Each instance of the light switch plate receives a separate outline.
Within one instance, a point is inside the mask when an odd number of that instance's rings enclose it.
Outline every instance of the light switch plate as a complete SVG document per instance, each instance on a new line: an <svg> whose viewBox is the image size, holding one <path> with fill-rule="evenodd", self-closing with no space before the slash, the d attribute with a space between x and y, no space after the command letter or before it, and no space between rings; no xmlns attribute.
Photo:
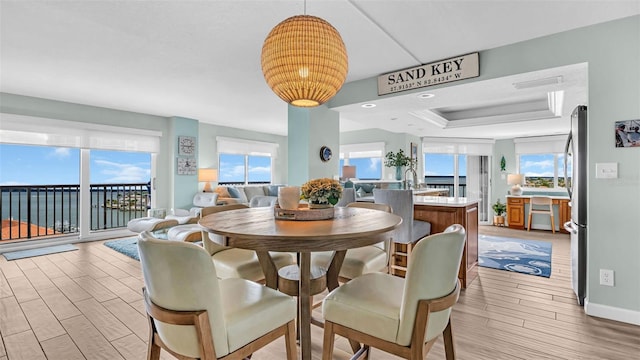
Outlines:
<svg viewBox="0 0 640 360"><path fill-rule="evenodd" d="M617 163L596 163L596 178L601 179L613 179L618 177L618 174Z"/></svg>

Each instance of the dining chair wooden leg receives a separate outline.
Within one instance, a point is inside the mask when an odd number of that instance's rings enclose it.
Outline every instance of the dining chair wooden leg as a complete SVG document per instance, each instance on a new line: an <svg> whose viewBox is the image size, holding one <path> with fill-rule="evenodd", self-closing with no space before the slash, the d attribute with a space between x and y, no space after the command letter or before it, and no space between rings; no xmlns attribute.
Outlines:
<svg viewBox="0 0 640 360"><path fill-rule="evenodd" d="M451 319L450 318L446 327L443 332L444 343L445 349L445 355L447 360L454 360L455 358L455 353L453 340L452 331Z"/></svg>
<svg viewBox="0 0 640 360"><path fill-rule="evenodd" d="M295 321L290 321L287 325L287 330L286 328L285 336L286 350L287 360L297 360L297 355L296 340L295 336L296 330Z"/></svg>
<svg viewBox="0 0 640 360"><path fill-rule="evenodd" d="M161 347L156 343L155 338L156 331L155 326L150 316L147 316L148 321L149 325L149 336L147 356L147 360L160 360Z"/></svg>
<svg viewBox="0 0 640 360"><path fill-rule="evenodd" d="M324 334L322 354L322 360L332 360L333 355L334 341L335 337L333 329L333 323L326 321L324 327Z"/></svg>
<svg viewBox="0 0 640 360"><path fill-rule="evenodd" d="M555 234L555 224L554 217L552 214L550 218L551 221L551 225L552 233Z"/></svg>
<svg viewBox="0 0 640 360"><path fill-rule="evenodd" d="M532 218L532 214L531 211L528 215L528 218L527 231L530 231Z"/></svg>

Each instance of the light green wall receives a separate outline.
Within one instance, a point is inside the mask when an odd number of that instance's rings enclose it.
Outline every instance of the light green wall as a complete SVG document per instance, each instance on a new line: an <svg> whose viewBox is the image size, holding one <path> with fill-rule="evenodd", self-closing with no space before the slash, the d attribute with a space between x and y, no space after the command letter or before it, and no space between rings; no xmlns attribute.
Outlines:
<svg viewBox="0 0 640 360"><path fill-rule="evenodd" d="M171 154L171 162L162 165L158 162L158 167L165 166L171 168L174 175L171 178L173 182L169 188L174 189L172 202L172 207L178 209L189 209L193 206L192 201L194 193L198 188L197 172L189 175L185 174L177 174L177 158L187 158L190 156L183 156L179 155L178 146L178 136L190 136L196 138L196 144L198 144L198 133L199 129L197 120L180 117L172 117L169 119L170 127L170 135L169 137L173 139L170 145L167 149L167 153ZM194 158L198 159L198 151L197 149ZM202 167L198 160L198 168Z"/></svg>
<svg viewBox="0 0 640 360"><path fill-rule="evenodd" d="M480 77L463 81L472 82L578 63L588 63L589 94L588 101L588 240L588 275L587 298L590 303L636 312L640 311L640 260L640 236L636 224L640 218L640 148L614 148L613 125L616 120L640 119L640 15L619 20L587 27L480 52ZM378 98L376 91L376 78L372 78L346 84L330 103L329 107L367 101ZM610 180L595 179L595 164L602 162L618 162L619 178ZM599 269L611 269L615 271L615 287L599 286ZM505 186L494 186L491 200L505 193ZM498 165L494 165L493 182L500 178ZM507 166L515 166L515 159L507 159ZM504 145L499 143L496 147L498 152ZM497 160L500 154L496 152Z"/></svg>
<svg viewBox="0 0 640 360"><path fill-rule="evenodd" d="M418 153L422 154L420 137L404 133L395 133L379 129L368 129L366 130L344 132L340 134L340 144L344 145L349 144L385 142L385 154L390 151L396 152L402 148L408 156L410 153L410 142L418 143ZM389 168L385 167L383 162L382 171L382 180L395 180L395 168ZM418 173L419 181L422 181L421 177L423 164L419 155Z"/></svg>
<svg viewBox="0 0 640 360"><path fill-rule="evenodd" d="M314 108L298 108L288 105L288 135L289 153L288 166L289 170L288 185L300 185L310 179L319 178L333 178L338 175L339 159L339 145L340 141L339 130L339 113L328 109L325 105ZM319 153L321 146L328 146L333 152L332 158L324 163L320 158Z"/></svg>

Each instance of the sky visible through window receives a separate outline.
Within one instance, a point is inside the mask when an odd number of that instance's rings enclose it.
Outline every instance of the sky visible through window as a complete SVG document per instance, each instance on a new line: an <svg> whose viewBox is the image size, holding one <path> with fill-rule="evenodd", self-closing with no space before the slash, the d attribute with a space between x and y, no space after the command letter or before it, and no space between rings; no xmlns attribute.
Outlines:
<svg viewBox="0 0 640 360"><path fill-rule="evenodd" d="M76 148L0 144L0 185L54 185L79 184L80 158L80 150ZM92 150L90 164L90 184L146 183L150 181L151 154L147 153L142 153L98 150Z"/></svg>
<svg viewBox="0 0 640 360"><path fill-rule="evenodd" d="M245 171L245 155L227 154L220 154L219 159L219 182L225 183L227 182L244 183ZM267 156L262 156L248 155L248 182L271 182L271 158Z"/></svg>
<svg viewBox="0 0 640 360"><path fill-rule="evenodd" d="M425 176L453 176L453 155L447 154L425 154L424 160L426 165ZM356 166L356 177L359 179L381 179L382 175L382 165L381 158L350 158L348 164ZM460 176L466 176L466 156L459 156ZM344 163L344 159L340 159L340 176ZM395 174L395 172L389 172L389 174Z"/></svg>

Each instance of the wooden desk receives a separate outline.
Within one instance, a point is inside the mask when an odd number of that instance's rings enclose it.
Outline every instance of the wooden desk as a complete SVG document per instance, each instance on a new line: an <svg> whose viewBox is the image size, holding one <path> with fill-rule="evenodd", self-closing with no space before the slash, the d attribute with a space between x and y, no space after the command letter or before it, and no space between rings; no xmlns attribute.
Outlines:
<svg viewBox="0 0 640 360"><path fill-rule="evenodd" d="M507 217L508 227L511 228L523 230L525 229L525 220L527 216L525 213L525 205L530 203L530 196L507 196ZM559 225L559 232L568 233L564 228L563 224L571 219L571 209L569 205L569 197L557 197L551 196L552 200L552 204L558 206L558 221L554 222Z"/></svg>
<svg viewBox="0 0 640 360"><path fill-rule="evenodd" d="M211 214L198 221L206 231L223 236L224 245L256 251L265 275L266 285L272 288L277 288L277 269L269 255L269 251L299 252L300 256L299 310L300 314L300 345L303 360L311 360L311 333L310 329L311 319L310 288L310 251L336 251L327 273L327 287L332 290L338 287L338 275L347 249L371 245L387 240L390 236L389 232L398 226L402 220L399 216L381 211L358 208L335 208L335 219L318 221L300 221L274 220L273 208L248 208Z"/></svg>

